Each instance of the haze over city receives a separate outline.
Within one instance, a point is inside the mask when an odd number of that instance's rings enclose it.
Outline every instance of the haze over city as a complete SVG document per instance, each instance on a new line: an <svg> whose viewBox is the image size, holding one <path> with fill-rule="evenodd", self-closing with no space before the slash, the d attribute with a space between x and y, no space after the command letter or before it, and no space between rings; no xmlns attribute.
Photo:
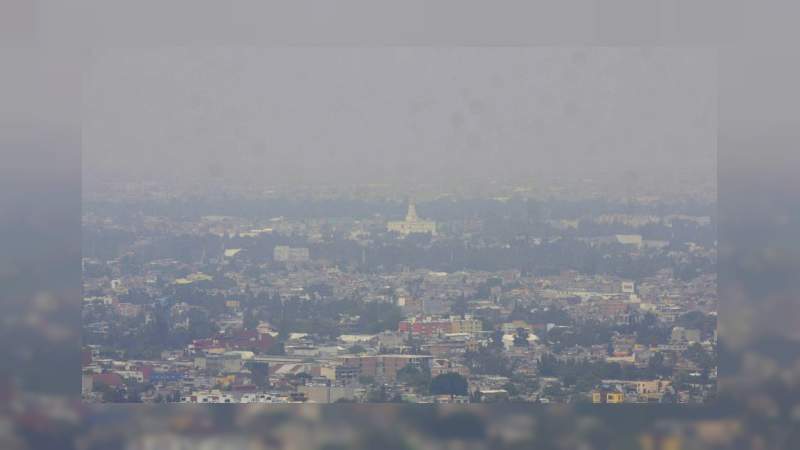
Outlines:
<svg viewBox="0 0 800 450"><path fill-rule="evenodd" d="M82 397L89 402L208 403L489 403L496 402L697 404L715 399L717 377L716 98L713 54L702 50L620 48L388 48L176 49L97 53L84 79Z"/></svg>
<svg viewBox="0 0 800 450"><path fill-rule="evenodd" d="M497 179L510 182L631 177L662 185L716 180L716 80L714 54L705 50L613 48L383 48L220 48L98 51L84 77L83 169L86 186L98 180L271 185L382 183L406 184L437 183L444 186Z"/></svg>
<svg viewBox="0 0 800 450"><path fill-rule="evenodd" d="M0 149L0 222L4 363L0 373L0 448L21 448L410 448L783 449L800 438L796 417L800 398L798 271L798 101L796 2L656 2L302 1L8 1L0 7ZM162 407L172 403L287 403L236 407ZM582 403L658 403L660 407L583 407ZM554 408L525 407L518 402L564 404ZM389 403L379 407L340 404Z"/></svg>

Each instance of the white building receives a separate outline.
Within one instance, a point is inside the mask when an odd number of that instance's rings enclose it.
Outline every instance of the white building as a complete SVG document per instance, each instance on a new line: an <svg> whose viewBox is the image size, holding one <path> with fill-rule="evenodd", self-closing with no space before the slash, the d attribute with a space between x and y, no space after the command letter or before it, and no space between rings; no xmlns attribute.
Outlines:
<svg viewBox="0 0 800 450"><path fill-rule="evenodd" d="M622 293L631 294L635 293L635 283L631 281L622 281L621 284L621 291Z"/></svg>
<svg viewBox="0 0 800 450"><path fill-rule="evenodd" d="M301 262L307 262L309 259L309 249L304 247L275 246L273 256L274 260L280 262L292 262L296 263Z"/></svg>
<svg viewBox="0 0 800 450"><path fill-rule="evenodd" d="M625 245L630 245L634 246L638 248L642 247L643 240L641 235L631 234L619 234L614 236L618 243Z"/></svg>
<svg viewBox="0 0 800 450"><path fill-rule="evenodd" d="M416 211L414 201L409 202L407 214L404 221L392 221L388 222L387 227L388 231L398 233L404 236L415 233L419 233L435 235L436 233L436 222L424 220L418 217Z"/></svg>

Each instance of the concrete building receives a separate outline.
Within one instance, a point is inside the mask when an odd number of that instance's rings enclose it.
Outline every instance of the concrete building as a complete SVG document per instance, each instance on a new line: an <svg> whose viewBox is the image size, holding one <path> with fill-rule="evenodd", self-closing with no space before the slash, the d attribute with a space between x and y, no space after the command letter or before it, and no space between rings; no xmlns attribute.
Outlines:
<svg viewBox="0 0 800 450"><path fill-rule="evenodd" d="M442 358L432 359L431 368L431 378L448 373L456 373L466 378L470 375L469 369L463 365L454 363L447 359Z"/></svg>
<svg viewBox="0 0 800 450"><path fill-rule="evenodd" d="M273 253L273 257L275 261L280 262L300 263L309 261L309 249L304 247L275 246Z"/></svg>
<svg viewBox="0 0 800 450"><path fill-rule="evenodd" d="M615 237L617 242L624 245L630 245L639 248L642 246L643 240L641 235L631 234L616 234Z"/></svg>
<svg viewBox="0 0 800 450"><path fill-rule="evenodd" d="M390 355L363 356L350 356L341 358L343 365L358 368L359 376L366 376L374 378L381 378L391 382L396 380L397 372L407 366L411 366L423 370L430 370L433 357L429 355Z"/></svg>
<svg viewBox="0 0 800 450"><path fill-rule="evenodd" d="M617 389L606 386L604 386L592 391L592 403L599 404L617 404L624 403L625 398L624 393Z"/></svg>
<svg viewBox="0 0 800 450"><path fill-rule="evenodd" d="M320 385L304 385L298 387L298 392L304 394L308 402L315 403L330 404L342 399L352 400L356 398L356 390L352 388L336 386Z"/></svg>
<svg viewBox="0 0 800 450"><path fill-rule="evenodd" d="M700 331L696 329L687 329L683 327L677 326L672 329L670 343L675 344L688 344L698 342L701 340Z"/></svg>

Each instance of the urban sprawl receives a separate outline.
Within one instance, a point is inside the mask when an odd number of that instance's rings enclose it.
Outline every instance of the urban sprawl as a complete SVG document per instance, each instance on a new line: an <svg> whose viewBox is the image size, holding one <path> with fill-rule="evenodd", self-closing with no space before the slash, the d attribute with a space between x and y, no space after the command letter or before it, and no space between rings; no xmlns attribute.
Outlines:
<svg viewBox="0 0 800 450"><path fill-rule="evenodd" d="M391 195L369 188L347 192L235 192L222 195L154 194L160 188L136 183L93 194L83 200L83 399L90 402L278 403L396 402L433 403L523 402L554 403L705 403L716 393L716 268L715 203L713 193L695 189L667 195L575 193L566 189L544 192L522 187L496 187L489 195L430 191Z"/></svg>

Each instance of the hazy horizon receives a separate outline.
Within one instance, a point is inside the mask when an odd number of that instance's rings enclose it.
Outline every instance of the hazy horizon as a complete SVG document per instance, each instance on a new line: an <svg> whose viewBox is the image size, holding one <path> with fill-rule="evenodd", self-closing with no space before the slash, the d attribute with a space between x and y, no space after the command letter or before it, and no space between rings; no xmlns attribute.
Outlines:
<svg viewBox="0 0 800 450"><path fill-rule="evenodd" d="M209 49L120 50L96 55L84 77L83 181L111 180L249 184L253 186L322 184L409 183L457 184L477 180L578 179L584 177L614 177L628 173L659 182L674 182L680 177L716 181L716 62L711 51L692 49L585 48L440 48L418 47L355 48L219 48Z"/></svg>

